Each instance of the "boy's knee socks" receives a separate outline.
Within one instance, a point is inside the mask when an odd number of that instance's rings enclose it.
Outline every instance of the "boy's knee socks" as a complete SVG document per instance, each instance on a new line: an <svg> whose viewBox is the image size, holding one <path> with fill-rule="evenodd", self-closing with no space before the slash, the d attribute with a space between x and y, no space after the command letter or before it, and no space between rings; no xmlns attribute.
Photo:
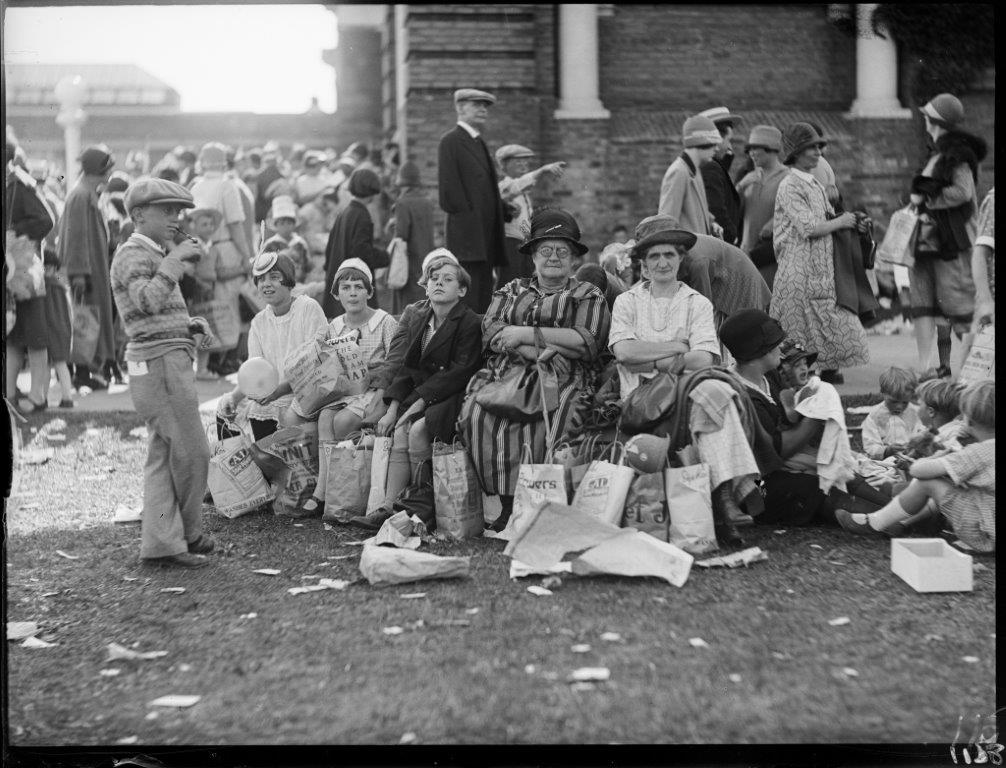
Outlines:
<svg viewBox="0 0 1006 768"><path fill-rule="evenodd" d="M328 472L329 469L328 456L329 451L326 451L326 446L331 447L335 445L335 441L320 441L318 449L319 469L318 481L313 494L317 500L324 501L327 488Z"/></svg>

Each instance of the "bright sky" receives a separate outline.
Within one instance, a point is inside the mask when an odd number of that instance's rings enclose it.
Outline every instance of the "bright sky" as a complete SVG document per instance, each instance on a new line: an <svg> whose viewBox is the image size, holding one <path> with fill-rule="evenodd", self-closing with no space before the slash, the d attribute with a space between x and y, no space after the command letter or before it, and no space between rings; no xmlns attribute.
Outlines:
<svg viewBox="0 0 1006 768"><path fill-rule="evenodd" d="M336 17L320 5L283 5L151 6L6 8L4 42L6 60L13 63L126 63L138 65L180 92L183 111L249 111L261 113L302 113L310 106L311 96L317 96L322 111L335 111L335 70L322 61L322 51L337 45Z"/></svg>

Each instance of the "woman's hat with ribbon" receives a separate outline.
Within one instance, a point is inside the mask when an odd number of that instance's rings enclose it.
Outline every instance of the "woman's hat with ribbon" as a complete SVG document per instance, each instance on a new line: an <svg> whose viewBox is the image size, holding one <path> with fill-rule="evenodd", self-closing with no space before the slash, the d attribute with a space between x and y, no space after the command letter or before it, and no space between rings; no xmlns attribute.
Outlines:
<svg viewBox="0 0 1006 768"><path fill-rule="evenodd" d="M811 146L817 146L823 148L828 143L809 123L801 122L796 122L787 127L782 136L782 154L784 164L791 165L799 154Z"/></svg>
<svg viewBox="0 0 1006 768"><path fill-rule="evenodd" d="M255 259L252 268L252 277L259 277L275 270L280 272L283 277L283 284L292 287L296 284L296 268L293 261L284 251L269 251L260 253Z"/></svg>
<svg viewBox="0 0 1006 768"><path fill-rule="evenodd" d="M680 246L688 250L692 248L698 240L696 234L680 228L678 221L675 217L665 214L659 214L642 219L637 225L635 231L635 244L630 252L630 256L634 259L643 259L649 247L658 244L668 244Z"/></svg>
<svg viewBox="0 0 1006 768"><path fill-rule="evenodd" d="M574 217L566 210L550 208L537 211L532 215L531 224L531 235L518 248L518 252L528 255L532 254L536 245L543 240L554 239L563 239L569 242L581 257L589 251L589 247L580 241L581 231Z"/></svg>

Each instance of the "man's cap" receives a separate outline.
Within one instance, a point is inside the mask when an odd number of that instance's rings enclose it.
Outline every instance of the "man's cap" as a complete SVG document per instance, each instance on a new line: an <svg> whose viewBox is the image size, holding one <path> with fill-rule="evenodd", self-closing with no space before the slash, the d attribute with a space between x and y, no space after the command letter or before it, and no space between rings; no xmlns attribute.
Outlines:
<svg viewBox="0 0 1006 768"><path fill-rule="evenodd" d="M509 144L500 147L495 153L495 157L498 163L502 164L508 160L516 158L527 158L535 156L535 153L527 147L517 144Z"/></svg>
<svg viewBox="0 0 1006 768"><path fill-rule="evenodd" d="M785 363L794 363L802 359L806 359L807 365L812 365L818 357L818 353L808 351L805 346L795 339L787 338L783 343L781 347L782 361Z"/></svg>
<svg viewBox="0 0 1006 768"><path fill-rule="evenodd" d="M462 88L454 91L454 104L464 101L481 101L486 102L491 105L496 103L496 97L492 94L488 92L472 88Z"/></svg>
<svg viewBox="0 0 1006 768"><path fill-rule="evenodd" d="M918 110L933 122L947 129L953 129L963 123L965 115L962 102L956 97L949 93L943 93L936 96Z"/></svg>
<svg viewBox="0 0 1006 768"><path fill-rule="evenodd" d="M728 108L724 106L720 106L702 111L699 115L710 119L717 125L724 123L728 123L732 125L744 119L739 115L731 114Z"/></svg>
<svg viewBox="0 0 1006 768"><path fill-rule="evenodd" d="M793 163L798 155L811 146L825 147L828 143L809 123L797 122L788 126L782 136L782 148L783 162L788 165Z"/></svg>
<svg viewBox="0 0 1006 768"><path fill-rule="evenodd" d="M530 236L518 247L518 251L526 255L532 254L537 243L544 240L557 238L567 240L582 257L590 248L580 241L581 231L573 215L565 210L557 209L542 209L533 213L530 225L531 229Z"/></svg>
<svg viewBox="0 0 1006 768"><path fill-rule="evenodd" d="M694 233L681 229L678 221L675 217L665 214L657 214L643 219L636 226L634 236L635 243L630 252L630 256L635 259L643 259L648 248L657 244L669 244L683 247L689 251L697 241L697 237Z"/></svg>
<svg viewBox="0 0 1006 768"><path fill-rule="evenodd" d="M768 353L777 346L786 338L786 334L779 322L762 310L756 309L743 309L732 314L724 320L719 332L720 340L738 362L747 362L756 359Z"/></svg>
<svg viewBox="0 0 1006 768"><path fill-rule="evenodd" d="M100 176L110 171L115 164L114 159L105 146L89 146L79 155L78 160L81 165L82 172L87 175Z"/></svg>
<svg viewBox="0 0 1006 768"><path fill-rule="evenodd" d="M163 179L146 177L137 180L130 185L125 194L124 203L127 212L131 212L134 208L152 204L176 204L184 208L194 208L195 204L191 192L183 186L175 182Z"/></svg>
<svg viewBox="0 0 1006 768"><path fill-rule="evenodd" d="M213 222L214 229L220 226L223 221L223 213L219 209L208 207L197 207L188 212L187 217L193 220L205 216L209 216Z"/></svg>
<svg viewBox="0 0 1006 768"><path fill-rule="evenodd" d="M752 128L746 145L746 149L753 147L761 147L778 152L782 150L782 132L778 129L772 126L766 125L757 125Z"/></svg>
<svg viewBox="0 0 1006 768"><path fill-rule="evenodd" d="M714 122L708 117L697 115L685 120L682 129L683 146L689 148L719 145L722 139Z"/></svg>

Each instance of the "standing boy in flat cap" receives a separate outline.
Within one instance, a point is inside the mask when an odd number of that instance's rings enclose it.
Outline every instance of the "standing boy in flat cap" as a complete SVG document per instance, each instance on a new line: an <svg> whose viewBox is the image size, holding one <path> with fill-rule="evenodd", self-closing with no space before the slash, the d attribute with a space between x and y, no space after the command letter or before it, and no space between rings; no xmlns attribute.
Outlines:
<svg viewBox="0 0 1006 768"><path fill-rule="evenodd" d="M702 162L711 159L722 139L713 121L706 117L699 115L688 118L683 124L682 133L683 152L669 167L662 180L657 213L671 216L677 220L682 229L698 234L704 234L722 237L723 231L710 212L701 169Z"/></svg>
<svg viewBox="0 0 1006 768"><path fill-rule="evenodd" d="M492 271L505 266L503 209L494 162L480 134L488 116L489 108L497 101L491 93L465 87L454 92L454 101L458 118L457 125L441 138L438 152L439 202L446 215L446 246L456 257L471 277L471 287L463 300L477 313L486 313L495 286Z"/></svg>
<svg viewBox="0 0 1006 768"><path fill-rule="evenodd" d="M194 336L209 332L205 319L189 317L178 283L188 263L199 259L200 246L188 239L174 246L180 211L194 207L193 196L181 185L165 180L147 178L132 183L125 196L126 208L135 226L132 236L116 251L111 270L112 290L129 339L126 349L130 391L136 412L144 418L150 437L144 473L144 494L141 524L141 560L148 565L194 568L209 564L203 555L213 550L214 540L202 532L201 504L206 487L210 451L199 414L193 362L196 347Z"/></svg>
<svg viewBox="0 0 1006 768"><path fill-rule="evenodd" d="M510 144L499 148L495 155L504 176L498 184L502 200L511 207L511 215L505 217L505 245L506 263L499 268L497 285L501 286L516 278L530 277L533 270L531 257L520 253L517 248L530 236L532 207L528 192L545 173L557 178L562 175L565 162L556 162L544 165L534 170L530 170L530 161L535 155L529 148L516 144Z"/></svg>
<svg viewBox="0 0 1006 768"><path fill-rule="evenodd" d="M703 162L700 169L703 177L709 210L715 220L723 229L723 241L736 246L740 240L741 203L739 195L729 173L734 157L732 146L735 124L742 119L739 115L731 114L727 107L715 107L704 111L699 114L712 120L722 139L714 151L713 157Z"/></svg>

